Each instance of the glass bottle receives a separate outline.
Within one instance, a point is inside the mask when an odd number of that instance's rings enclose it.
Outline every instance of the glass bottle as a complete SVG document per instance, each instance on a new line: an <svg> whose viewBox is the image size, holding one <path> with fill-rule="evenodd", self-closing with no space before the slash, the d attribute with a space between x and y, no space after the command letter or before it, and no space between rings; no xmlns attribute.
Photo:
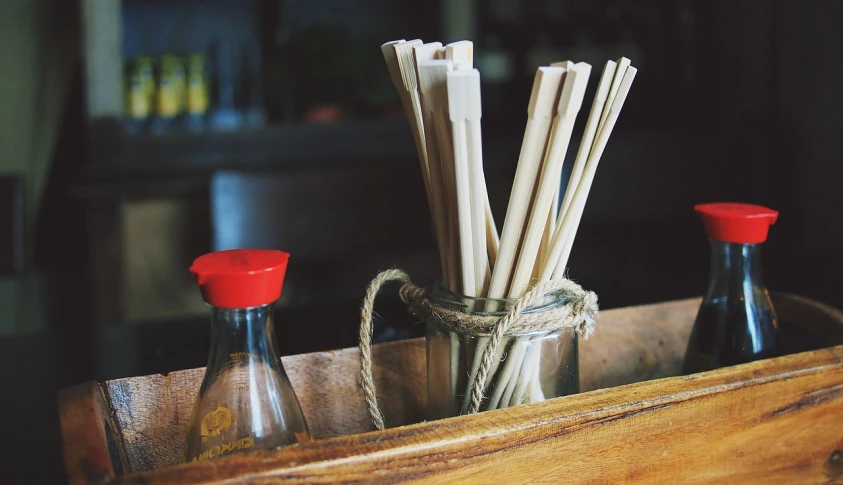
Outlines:
<svg viewBox="0 0 843 485"><path fill-rule="evenodd" d="M211 306L212 322L211 345L208 364L191 416L181 461L186 462L209 459L258 448L272 448L311 440L301 407L278 356L275 344L273 314L274 304L280 296L289 255L279 250L237 250L217 251L197 258L190 269L196 278L204 299Z"/></svg>
<svg viewBox="0 0 843 485"><path fill-rule="evenodd" d="M757 205L733 203L708 203L695 206L695 211L701 216L711 247L709 284L693 326L682 368L683 375L744 363L777 355L776 339L778 328L778 319L762 276L761 247L767 236L769 226L775 223L778 213L771 209Z"/></svg>
<svg viewBox="0 0 843 485"><path fill-rule="evenodd" d="M505 334L497 357L493 362L484 386L484 397L479 410L484 411L509 407L579 393L578 333L571 329L562 330ZM470 392L481 356L489 340L489 334L464 333L455 331L433 318L426 322L427 381L428 395L426 416L429 421L467 414ZM505 316L512 300L479 298L462 295L446 290L440 278L433 286L429 297L434 303L452 311L469 314ZM523 312L530 313L552 310L568 303L569 295L561 293L547 296Z"/></svg>

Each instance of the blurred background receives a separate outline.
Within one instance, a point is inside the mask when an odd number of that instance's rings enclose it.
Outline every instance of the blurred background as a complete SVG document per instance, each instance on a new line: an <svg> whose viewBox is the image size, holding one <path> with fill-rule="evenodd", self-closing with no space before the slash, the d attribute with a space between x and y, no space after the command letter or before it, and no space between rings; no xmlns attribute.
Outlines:
<svg viewBox="0 0 843 485"><path fill-rule="evenodd" d="M29 398L3 404L2 415L19 417L12 437L46 452L48 466L37 467L34 483L62 481L55 403L55 390L83 380L132 376L205 365L208 347L207 310L187 269L194 258L209 251L237 247L277 247L293 254L277 321L281 352L288 354L355 346L359 307L367 282L382 269L402 267L419 283L429 284L437 275L438 264L419 167L408 125L379 49L389 39L472 40L482 81L484 156L492 209L501 228L522 138L532 77L538 65L569 59L596 66L586 98L589 105L604 61L627 56L640 71L601 162L571 257L570 276L599 295L602 309L700 296L708 276L708 244L693 210L694 203L725 200L765 204L781 212L763 252L767 286L842 307L843 177L841 62L843 3L833 0L792 1L612 0L472 0L405 3L381 0L3 0L0 4L0 318L0 355L5 389ZM423 328L407 317L392 291L379 298L378 340L422 336ZM15 466L43 462L42 454L19 458ZM581 115L571 145L575 146L586 117Z"/></svg>

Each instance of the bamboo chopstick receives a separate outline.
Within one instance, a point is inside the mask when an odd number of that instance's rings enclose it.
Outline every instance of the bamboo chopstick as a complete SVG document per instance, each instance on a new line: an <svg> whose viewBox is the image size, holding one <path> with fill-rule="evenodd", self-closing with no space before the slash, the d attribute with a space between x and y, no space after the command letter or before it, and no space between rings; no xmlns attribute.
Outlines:
<svg viewBox="0 0 843 485"><path fill-rule="evenodd" d="M488 258L490 268L494 266L496 262L500 244L500 238L491 208L485 183L483 189L485 193L486 203L486 209L485 207L487 225L486 226Z"/></svg>
<svg viewBox="0 0 843 485"><path fill-rule="evenodd" d="M558 190L559 180L562 167L569 144L575 120L581 106L591 68L589 64L583 64L570 70L566 73L558 104L557 114L554 119L548 148L546 152L537 188L520 253L513 275L508 296L513 299L523 296L528 288L547 221L554 195Z"/></svg>
<svg viewBox="0 0 843 485"><path fill-rule="evenodd" d="M497 260L494 266L487 296L491 299L503 298L508 288L513 265L524 230L524 221L533 198L536 178L547 141L549 129L564 72L564 68L554 67L541 67L537 69L528 109L528 119L521 151L506 216ZM490 406L497 407L512 377L512 369L521 367L523 360L525 347L518 345L517 349L522 352L513 352L508 358L498 382L495 393L489 401ZM488 339L478 340L477 352L484 353ZM490 301L487 306L487 311L497 311L495 304ZM476 371L472 369L470 386L476 378ZM487 382L492 377L492 373L487 376ZM518 377L520 373L515 373L514 378ZM467 398L464 407L468 405Z"/></svg>
<svg viewBox="0 0 843 485"><path fill-rule="evenodd" d="M453 157L460 255L462 266L462 294L469 296L480 296L477 290L474 266L475 260L474 253L477 248L474 240L471 201L471 190L472 182L470 178L468 136L467 132L468 110L468 90L465 73L472 71L449 71L447 75L448 112L450 116L453 147ZM486 258L485 247L481 257Z"/></svg>
<svg viewBox="0 0 843 485"><path fill-rule="evenodd" d="M460 260L456 211L458 207L454 169L454 154L451 143L451 134L448 111L448 73L454 68L451 60L424 60L419 63L420 78L429 108L427 123L434 128L428 137L436 139L435 143L438 148L438 158L444 196L442 200L446 210L445 229L448 249L440 248L440 252L446 252L449 263L450 271L446 276L445 284L449 290L459 292L459 284L471 289L470 282L461 281L462 275L470 272L462 269L466 259ZM456 403L457 377L459 366L460 337L452 330L449 334L450 351L449 362L451 379L450 386L451 403ZM437 48L434 52L435 57L439 55L441 49Z"/></svg>
<svg viewBox="0 0 843 485"><path fill-rule="evenodd" d="M565 243L553 272L553 278L559 279L564 277L565 269L568 265L568 261L580 223L588 194L599 162L619 115L637 73L638 69L631 66L626 69L617 94L612 102L606 121L596 140L582 179L577 187L577 192L574 197L570 224L567 223L568 215L562 223L562 239Z"/></svg>
<svg viewBox="0 0 843 485"><path fill-rule="evenodd" d="M465 40L450 43L445 46L445 58L452 61L456 70L469 70L473 69L473 42Z"/></svg>
<svg viewBox="0 0 843 485"><path fill-rule="evenodd" d="M402 85L410 106L411 111L408 116L412 115L411 122L420 160L424 163L426 169L427 158L425 153L423 123L419 98L418 84L414 59L414 48L423 45L421 40L415 40L396 44L392 46L396 58L398 62L401 75ZM429 189L429 180L425 178L427 186Z"/></svg>
<svg viewBox="0 0 843 485"><path fill-rule="evenodd" d="M601 99L602 103L600 121L596 130L597 135L591 139L588 154L584 157L586 161L590 158L590 154L594 151L600 133L603 129L609 113L627 70L630 66L631 62L628 58L623 57L614 62L615 66L613 70L611 84L605 97L605 99ZM573 224L573 228L565 239L563 250L560 259L564 260L563 266L567 265L567 262L581 218L581 214L575 217ZM565 207L566 212L569 207L581 179L582 169L577 172L578 176L574 184L573 175L572 181L569 185L571 198L566 199L568 203ZM565 214L560 213L558 225L560 226Z"/></svg>
<svg viewBox="0 0 843 485"><path fill-rule="evenodd" d="M453 266L459 263L449 260L448 243L448 233L449 229L448 210L446 203L439 152L433 119L433 102L428 98L433 87L430 79L422 78L421 71L421 62L434 60L436 52L443 46L440 42L434 42L413 47L415 69L419 88L423 125L425 136L425 145L432 199L431 203L433 210L433 224L438 246L443 276L447 282Z"/></svg>
<svg viewBox="0 0 843 485"><path fill-rule="evenodd" d="M391 79L396 89L409 122L418 155L433 225L438 239L448 224L443 218L447 212L441 202L441 187L433 187L441 184L438 178L431 180L428 148L425 133L425 124L421 102L421 90L419 84L418 61L416 57L417 50L421 49L422 58L432 58L431 49L439 49L442 43L436 43L432 46L424 46L421 40L406 41L402 39L385 43L381 47ZM447 253L443 250L446 246L440 245L440 262L444 276L449 274ZM434 170L439 170L438 165Z"/></svg>
<svg viewBox="0 0 843 485"><path fill-rule="evenodd" d="M533 191L540 163L547 139L556 97L564 69L553 67L539 67L536 72L528 110L528 118L510 199L505 217L498 256L492 272L488 298L503 298L508 288L513 265L523 233L525 218L533 196Z"/></svg>
<svg viewBox="0 0 843 485"><path fill-rule="evenodd" d="M551 259L555 253L560 255L553 265L547 264L542 275L542 280L553 278L563 278L574 239L595 174L599 162L618 117L628 94L637 71L635 67L629 66L623 76L618 92L611 105L603 128L598 135L581 180L577 187L571 206L554 238ZM547 269L552 268L552 275Z"/></svg>
<svg viewBox="0 0 843 485"><path fill-rule="evenodd" d="M576 118L581 106L591 69L590 65L583 63L577 66L570 62L560 63L565 66L566 72L563 81L547 147L535 195L520 252L513 274L508 296L512 298L518 298L526 294L530 282L537 267L538 254L542 240L545 234L552 203L559 190L559 179ZM528 369L541 352L540 343L534 342L526 348L520 366L522 370L518 376L515 388L524 391L533 376ZM513 399L520 399L521 391L509 397L509 385L503 403L511 403Z"/></svg>
<svg viewBox="0 0 843 485"><path fill-rule="evenodd" d="M600 120L616 68L616 62L609 60L605 65L584 131L569 180L557 218L557 232L572 200L594 142L598 129ZM547 265L551 255L546 255L543 266L543 270Z"/></svg>
<svg viewBox="0 0 843 485"><path fill-rule="evenodd" d="M385 60L390 78L394 86L399 93L399 97L402 97L403 87L403 83L397 58L394 50L394 46L406 42L403 38L399 40L390 41L381 45L382 54Z"/></svg>
<svg viewBox="0 0 843 485"><path fill-rule="evenodd" d="M456 240L456 222L454 214L456 210L456 200L455 183L453 179L453 168L450 129L450 123L447 116L447 73L452 69L453 63L447 60L426 60L419 63L420 78L427 109L430 109L429 120L425 122L432 126L427 138L435 138L434 142L437 147L438 161L437 168L439 169L442 182L442 191L441 202L445 210L445 219L443 223L443 229L444 235L437 237L444 237L447 242L446 248L440 247L440 252L445 253L450 269L448 274L442 276L446 277L445 285L452 291L457 291L461 272L459 263L458 244Z"/></svg>
<svg viewBox="0 0 843 485"><path fill-rule="evenodd" d="M469 70L473 69L473 42L465 40L447 44L444 49L440 51L440 55L447 59L452 61L455 70ZM493 266L497 257L499 245L499 236L489 202L484 180L482 190L484 191L486 220L486 245L488 256L486 265L489 269ZM476 125L479 140L479 122ZM475 262L475 270L477 266L477 262ZM482 279L487 280L489 276Z"/></svg>
<svg viewBox="0 0 843 485"><path fill-rule="evenodd" d="M621 82L628 68L631 64L630 58L622 57L616 61L616 67L611 86L608 93L598 127L598 131L602 130L608 116L610 105L611 107L613 101L619 90Z"/></svg>
<svg viewBox="0 0 843 485"><path fill-rule="evenodd" d="M554 197L548 215L547 220L543 234L541 243L532 274L532 281L538 280L539 274L542 268L543 263L549 251L552 238L555 233L557 225L557 220L561 195L558 189L554 193ZM558 181L556 181L557 185L561 185L561 173Z"/></svg>
<svg viewBox="0 0 843 485"><path fill-rule="evenodd" d="M561 172L558 180L556 181L553 202L548 217L535 266L533 272L533 280L537 280L538 274L541 270L542 263L548 251L551 240L555 233L561 196ZM573 69L577 64L572 61L564 61L562 62L552 63L550 67L562 67L569 71Z"/></svg>
<svg viewBox="0 0 843 485"><path fill-rule="evenodd" d="M481 121L482 113L481 105L480 75L477 69L458 71L449 74L449 82L451 75L461 77L466 95L466 117L471 205L472 241L474 262L476 295L481 296L485 295L490 272L487 243L487 229L488 225L486 208L489 206L483 166Z"/></svg>
<svg viewBox="0 0 843 485"><path fill-rule="evenodd" d="M428 197L430 197L430 188L423 128L415 68L413 60L413 48L423 44L420 39L408 41L394 41L382 45L382 52L387 63L392 81L398 91L407 116L418 153Z"/></svg>

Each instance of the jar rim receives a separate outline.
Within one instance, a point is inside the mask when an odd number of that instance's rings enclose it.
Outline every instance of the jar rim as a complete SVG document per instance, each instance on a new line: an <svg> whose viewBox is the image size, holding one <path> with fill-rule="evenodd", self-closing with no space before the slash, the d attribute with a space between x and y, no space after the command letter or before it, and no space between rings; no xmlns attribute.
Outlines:
<svg viewBox="0 0 843 485"><path fill-rule="evenodd" d="M518 299L512 298L492 298L467 296L450 290L445 286L443 276L435 279L429 296L434 303L454 311L470 314L481 314L495 316L504 316L508 310ZM561 291L546 295L535 304L525 309L523 313L531 313L557 307L567 304L572 297L568 292ZM469 311L470 308L480 308L480 311ZM487 311L490 306L499 310Z"/></svg>

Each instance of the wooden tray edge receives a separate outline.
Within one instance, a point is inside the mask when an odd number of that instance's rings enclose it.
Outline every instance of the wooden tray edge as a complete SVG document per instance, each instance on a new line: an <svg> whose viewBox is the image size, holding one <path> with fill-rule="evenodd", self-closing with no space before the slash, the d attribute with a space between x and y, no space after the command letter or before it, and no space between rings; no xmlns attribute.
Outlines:
<svg viewBox="0 0 843 485"><path fill-rule="evenodd" d="M387 481L426 481L446 483L445 479L411 475L399 467L392 469L389 464L413 463L412 468L442 467L447 472L459 471L463 460L465 466L490 466L481 456L518 448L522 453L548 439L556 439L563 435L575 436L579 431L595 433L593 427L636 416L665 411L689 401L720 399L728 406L728 392L770 385L790 386L819 375L827 380L829 376L843 376L843 345L824 349L779 357L687 376L672 377L587 392L534 404L375 431L355 435L335 437L304 445L296 445L277 451L262 451L205 462L182 465L117 478L113 483L124 484L160 483L165 484L201 483L206 484L239 483L263 483L283 478L293 483L332 483L374 474ZM805 390L808 397L779 403L766 399L764 404L775 408L764 415L768 419L788 417L831 401L839 404L843 399L843 385L835 379L836 385L818 390ZM778 390L767 387L773 401ZM453 465L441 465L445 456ZM801 451L793 450L794 459Z"/></svg>

